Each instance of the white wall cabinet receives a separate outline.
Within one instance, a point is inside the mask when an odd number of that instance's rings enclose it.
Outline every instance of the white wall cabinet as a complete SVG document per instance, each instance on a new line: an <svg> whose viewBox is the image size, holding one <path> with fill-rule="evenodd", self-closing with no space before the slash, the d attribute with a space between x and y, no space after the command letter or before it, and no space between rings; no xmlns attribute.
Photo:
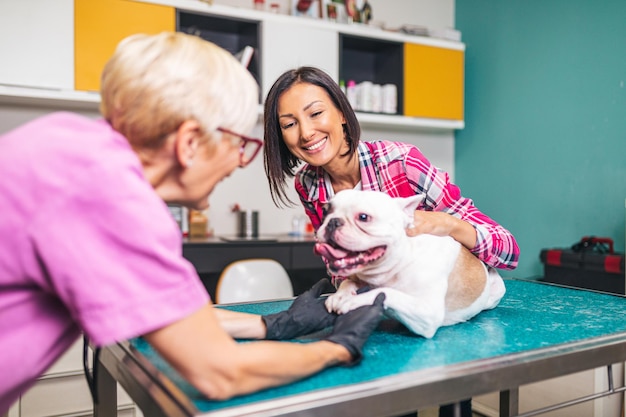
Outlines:
<svg viewBox="0 0 626 417"><path fill-rule="evenodd" d="M3 1L0 8L0 54L2 61L0 68L0 84L5 86L42 88L60 90L73 90L74 80L73 53L74 27L73 0L30 0L28 1Z"/></svg>
<svg viewBox="0 0 626 417"><path fill-rule="evenodd" d="M262 97L266 97L269 90L278 77L287 70L306 65L319 67L331 75L338 82L339 69L338 36L337 32L325 28L310 26L304 26L295 19L268 21L262 23Z"/></svg>
<svg viewBox="0 0 626 417"><path fill-rule="evenodd" d="M6 2L0 6L0 34L3 39L18 38L19 42L0 42L0 52L3 57L3 64L0 68L0 104L34 105L67 109L81 108L96 111L99 97L96 93L73 90L77 80L83 79L82 68L75 63L76 27L84 13L74 13L79 0L58 0L54 2L37 0L35 5L31 2ZM115 4L132 10L153 8L172 9L189 15L196 14L214 22L220 19L224 22L248 22L260 28L258 35L260 68L250 69L258 72L263 99L276 78L287 69L303 65L319 66L339 82L341 49L340 34L349 34L356 38L425 44L439 48L465 49L463 43L392 33L359 25L337 24L323 21L261 12L249 9L207 4L199 1L179 0L116 0ZM464 128L463 120L382 114L358 113L358 117L363 126L396 130L421 128L447 130ZM138 13L139 18L126 20L140 28L149 20L146 13ZM103 42L108 38L109 32L104 32L98 39ZM208 27L208 32L219 32L219 28ZM242 42L247 33L239 36Z"/></svg>

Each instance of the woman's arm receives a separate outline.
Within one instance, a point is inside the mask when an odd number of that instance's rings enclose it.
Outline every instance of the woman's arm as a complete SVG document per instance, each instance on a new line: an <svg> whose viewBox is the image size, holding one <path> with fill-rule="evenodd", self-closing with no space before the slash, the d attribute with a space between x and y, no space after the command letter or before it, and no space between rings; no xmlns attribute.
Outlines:
<svg viewBox="0 0 626 417"><path fill-rule="evenodd" d="M326 278L320 280L309 289L295 298L287 310L272 314L264 315L257 315L231 311L218 308L214 309L220 324L231 337L242 339L255 339L284 340L291 339L325 329L332 326L337 319L337 315L328 311L325 306L325 299L320 296L334 288Z"/></svg>
<svg viewBox="0 0 626 417"><path fill-rule="evenodd" d="M510 232L478 209L470 199L462 196L460 188L451 182L447 173L436 168L428 160L417 148L412 148L405 159L404 168L409 181L414 185L416 192L427 194L422 206L415 214L416 227L412 230L407 230L407 234L429 233L452 236L488 265L496 268L513 269L517 266L519 257L519 248L515 239Z"/></svg>
<svg viewBox="0 0 626 417"><path fill-rule="evenodd" d="M303 378L335 364L346 363L360 359L363 345L382 317L384 297L380 295L372 305L360 307L336 318L333 330L325 340L308 343L297 343L262 341L246 343L237 343L227 334L219 320L214 307L208 304L188 317L145 335L146 340L188 381L209 398L220 400L270 387L284 384ZM253 333L260 325L254 316L237 313L233 314L223 312L218 314L228 322L248 322L245 326L235 325L238 329L246 328Z"/></svg>
<svg viewBox="0 0 626 417"><path fill-rule="evenodd" d="M217 309L207 305L190 316L144 336L146 340L186 379L207 397L220 400L266 388L288 383L319 371L334 364L350 362L351 356L347 349L341 345L325 341L302 344L265 341L239 344L228 335L218 320ZM227 313L220 316L229 316L228 321L240 315ZM250 328L255 327L250 320ZM242 316L234 320L239 321Z"/></svg>
<svg viewBox="0 0 626 417"><path fill-rule="evenodd" d="M251 314L227 310L220 308L214 307L214 313L224 331L233 338L238 339L264 339L266 336L266 327L262 320L260 315Z"/></svg>
<svg viewBox="0 0 626 417"><path fill-rule="evenodd" d="M430 234L440 236L451 236L465 247L471 251L475 248L477 241L477 235L476 230L470 223L443 212L415 210L414 215L414 225L407 230L408 236L415 236L419 234Z"/></svg>

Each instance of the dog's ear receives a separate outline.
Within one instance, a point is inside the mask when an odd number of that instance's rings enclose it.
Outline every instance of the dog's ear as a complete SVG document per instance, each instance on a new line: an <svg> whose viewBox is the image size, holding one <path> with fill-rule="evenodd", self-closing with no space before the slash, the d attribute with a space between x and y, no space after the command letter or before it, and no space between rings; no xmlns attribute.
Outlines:
<svg viewBox="0 0 626 417"><path fill-rule="evenodd" d="M394 199L397 203L400 208L406 215L410 217L412 223L413 217L414 212L422 201L424 200L425 196L424 194L414 195L409 197L399 198Z"/></svg>

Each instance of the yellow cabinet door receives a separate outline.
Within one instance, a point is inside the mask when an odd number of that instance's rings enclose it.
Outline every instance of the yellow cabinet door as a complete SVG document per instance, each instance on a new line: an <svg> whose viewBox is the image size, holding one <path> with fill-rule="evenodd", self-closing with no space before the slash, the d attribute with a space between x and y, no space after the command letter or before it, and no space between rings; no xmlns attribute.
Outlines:
<svg viewBox="0 0 626 417"><path fill-rule="evenodd" d="M458 120L463 120L464 114L463 106L464 72L464 51L416 44L406 43L404 50L404 112L405 116Z"/></svg>
<svg viewBox="0 0 626 417"><path fill-rule="evenodd" d="M100 77L103 67L114 51L118 43L124 38L132 34L139 33L155 34L164 31L174 31L176 22L175 9L171 7L136 2L128 0L75 0L74 8L75 12L75 55L74 59L75 71L75 90L99 91L100 85Z"/></svg>

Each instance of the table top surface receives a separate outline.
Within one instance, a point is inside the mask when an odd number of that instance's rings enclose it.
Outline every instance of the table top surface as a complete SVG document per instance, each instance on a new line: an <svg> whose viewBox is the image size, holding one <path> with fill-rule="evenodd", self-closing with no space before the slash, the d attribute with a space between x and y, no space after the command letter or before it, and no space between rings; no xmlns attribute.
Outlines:
<svg viewBox="0 0 626 417"><path fill-rule="evenodd" d="M622 350L626 350L626 297L563 287L530 281L506 279L507 292L496 309L483 312L468 322L441 328L431 340L413 334L393 320L385 320L364 346L364 359L356 366L331 368L309 378L284 386L221 402L207 400L175 373L142 338L131 341L131 346L171 380L191 401L200 413L210 412L283 399L301 395L316 395L364 384L377 385L399 383L418 380L425 383L469 371L468 365L487 370L492 362L517 356L557 350L566 351L578 344L588 345L590 341L616 337ZM223 306L233 310L261 314L273 313L288 308L291 299L268 302ZM324 332L298 339L304 343L324 337Z"/></svg>

